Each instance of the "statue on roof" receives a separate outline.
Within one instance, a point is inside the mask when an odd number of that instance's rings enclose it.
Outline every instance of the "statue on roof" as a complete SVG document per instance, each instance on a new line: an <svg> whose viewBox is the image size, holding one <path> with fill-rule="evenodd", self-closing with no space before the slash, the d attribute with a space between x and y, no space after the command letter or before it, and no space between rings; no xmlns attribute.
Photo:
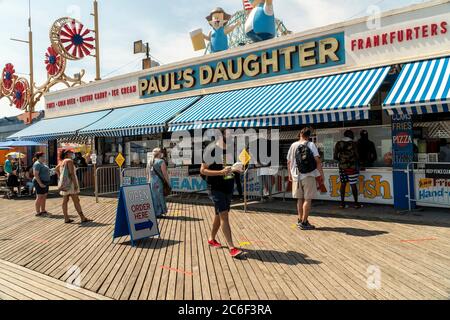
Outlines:
<svg viewBox="0 0 450 320"><path fill-rule="evenodd" d="M221 8L215 8L206 18L206 19L213 29L208 35L204 34L201 29L196 30L191 33L191 38L194 46L194 50L198 51L206 48L205 40L209 41L211 45L211 52L213 53L228 50L229 48L228 40L228 36L234 29L240 25L240 22L231 25L227 25L231 18L231 15L227 13Z"/></svg>
<svg viewBox="0 0 450 320"><path fill-rule="evenodd" d="M250 1L253 8L249 14L245 26L245 31L247 36L255 42L263 41L275 38L276 34L275 17L274 15L273 0L247 0Z"/></svg>

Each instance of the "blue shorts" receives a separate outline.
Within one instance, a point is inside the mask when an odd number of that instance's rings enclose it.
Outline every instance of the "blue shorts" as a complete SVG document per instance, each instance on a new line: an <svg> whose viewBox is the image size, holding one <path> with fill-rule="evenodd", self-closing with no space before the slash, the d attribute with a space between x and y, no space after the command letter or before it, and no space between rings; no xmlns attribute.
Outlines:
<svg viewBox="0 0 450 320"><path fill-rule="evenodd" d="M231 207L232 198L232 194L227 194L220 191L210 190L209 192L209 196L210 198L214 203L216 214L218 215L221 213L230 211Z"/></svg>
<svg viewBox="0 0 450 320"><path fill-rule="evenodd" d="M43 182L43 183L45 186L43 189L36 180L32 182L36 191L37 196L38 195L45 195L49 193L49 183L47 183Z"/></svg>

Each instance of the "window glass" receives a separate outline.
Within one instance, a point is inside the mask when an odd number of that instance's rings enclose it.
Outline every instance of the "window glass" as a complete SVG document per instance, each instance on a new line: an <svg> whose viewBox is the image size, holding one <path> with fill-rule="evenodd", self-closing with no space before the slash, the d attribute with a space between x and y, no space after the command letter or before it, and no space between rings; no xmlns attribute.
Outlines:
<svg viewBox="0 0 450 320"><path fill-rule="evenodd" d="M334 168L338 166L337 162L333 160L334 152L334 148L337 142L343 139L346 130L352 130L355 136L355 141L360 140L360 134L362 130L367 130L369 135L369 140L374 143L377 155L376 161L373 163L372 167L392 167L392 138L390 126L374 126L376 127L341 128L317 130L315 140L324 163L324 167Z"/></svg>

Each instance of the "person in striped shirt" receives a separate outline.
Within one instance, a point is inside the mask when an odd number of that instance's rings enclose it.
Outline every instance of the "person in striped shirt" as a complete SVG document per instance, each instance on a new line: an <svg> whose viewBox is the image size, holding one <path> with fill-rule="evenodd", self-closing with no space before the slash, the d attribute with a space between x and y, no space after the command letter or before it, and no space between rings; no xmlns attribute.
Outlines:
<svg viewBox="0 0 450 320"><path fill-rule="evenodd" d="M360 172L358 145L354 140L355 138L354 134L350 129L344 132L344 138L336 144L334 152L334 159L339 162L339 170L341 185L340 191L341 195L341 210L346 208L345 200L346 196L347 185L350 184L355 203L353 208L358 209L362 207L358 201L358 187Z"/></svg>

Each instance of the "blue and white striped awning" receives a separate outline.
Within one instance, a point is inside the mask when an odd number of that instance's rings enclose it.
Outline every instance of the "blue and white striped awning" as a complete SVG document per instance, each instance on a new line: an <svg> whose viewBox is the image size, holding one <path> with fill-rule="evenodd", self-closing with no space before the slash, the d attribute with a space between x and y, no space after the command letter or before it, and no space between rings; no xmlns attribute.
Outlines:
<svg viewBox="0 0 450 320"><path fill-rule="evenodd" d="M8 140L24 140L42 142L51 140L64 139L68 140L73 139L77 139L77 135L78 131L98 121L103 118L111 112L111 110L89 113L88 113L65 117L46 119L40 121L9 137Z"/></svg>
<svg viewBox="0 0 450 320"><path fill-rule="evenodd" d="M113 110L112 112L101 120L85 128L78 133L82 136L104 136L109 137L128 136L147 135L159 133L163 131L170 120L197 101L200 97L190 97L183 99L173 100L154 103L123 108Z"/></svg>
<svg viewBox="0 0 450 320"><path fill-rule="evenodd" d="M169 123L169 131L176 131L205 128L244 127L258 127L300 125L327 122L334 122L367 119L370 106L370 102L388 74L390 67L383 67L374 69L325 77L226 92L207 95Z"/></svg>
<svg viewBox="0 0 450 320"><path fill-rule="evenodd" d="M390 114L421 114L445 112L449 112L450 100L450 67L449 65L450 57L437 59L406 64L403 68L398 78L396 83L386 99L384 105L384 109Z"/></svg>

